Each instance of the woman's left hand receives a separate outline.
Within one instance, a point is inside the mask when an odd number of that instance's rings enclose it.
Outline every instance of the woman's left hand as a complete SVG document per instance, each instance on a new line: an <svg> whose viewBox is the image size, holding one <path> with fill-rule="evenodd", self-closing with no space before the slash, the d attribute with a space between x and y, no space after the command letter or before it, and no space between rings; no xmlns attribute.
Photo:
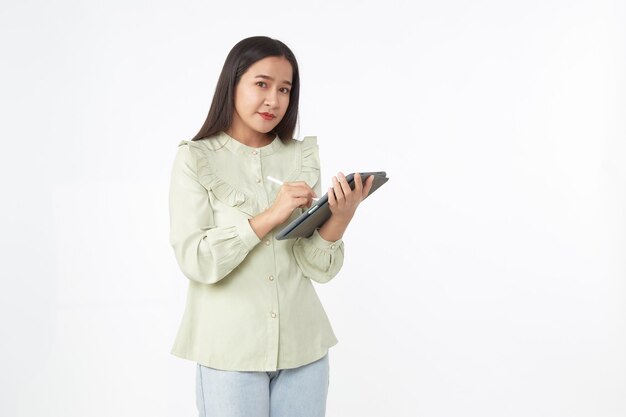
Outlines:
<svg viewBox="0 0 626 417"><path fill-rule="evenodd" d="M373 183L374 176L370 175L363 184L360 173L355 173L354 177L355 186L354 190L351 189L343 173L339 171L338 175L332 178L333 186L328 191L328 200L332 216L339 220L349 223L353 216L358 206L368 195Z"/></svg>

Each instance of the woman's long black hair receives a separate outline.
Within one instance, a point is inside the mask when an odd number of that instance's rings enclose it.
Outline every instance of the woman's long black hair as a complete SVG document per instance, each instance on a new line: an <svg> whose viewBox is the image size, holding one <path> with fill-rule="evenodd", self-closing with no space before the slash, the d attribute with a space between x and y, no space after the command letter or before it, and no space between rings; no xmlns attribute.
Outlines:
<svg viewBox="0 0 626 417"><path fill-rule="evenodd" d="M208 115L202 127L192 140L193 141L214 135L221 131L226 131L232 124L234 109L235 88L241 77L249 67L259 60L270 56L283 57L289 61L292 67L292 82L288 107L282 120L270 133L277 134L281 140L288 141L293 137L298 115L299 91L299 73L297 61L292 51L281 41L264 36L257 36L243 39L232 48L227 57L218 80L214 95Z"/></svg>

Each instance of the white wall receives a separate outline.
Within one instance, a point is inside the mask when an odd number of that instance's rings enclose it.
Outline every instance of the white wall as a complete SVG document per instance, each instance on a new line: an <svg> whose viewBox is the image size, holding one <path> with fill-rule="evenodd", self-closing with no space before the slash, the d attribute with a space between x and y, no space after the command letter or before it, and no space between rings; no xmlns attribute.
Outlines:
<svg viewBox="0 0 626 417"><path fill-rule="evenodd" d="M391 181L362 206L345 236L347 259L339 276L318 290L340 342L332 348L328 417L367 416L521 416L615 417L626 415L626 5L621 0L306 2L111 1L3 1L0 6L1 213L2 249L0 416L195 416L194 364L168 354L183 311L186 286L168 243L167 193L171 166L178 141L192 138L205 119L219 72L230 48L244 37L263 34L283 40L300 60L302 88L299 136L318 135L325 188L336 171L387 170Z"/></svg>

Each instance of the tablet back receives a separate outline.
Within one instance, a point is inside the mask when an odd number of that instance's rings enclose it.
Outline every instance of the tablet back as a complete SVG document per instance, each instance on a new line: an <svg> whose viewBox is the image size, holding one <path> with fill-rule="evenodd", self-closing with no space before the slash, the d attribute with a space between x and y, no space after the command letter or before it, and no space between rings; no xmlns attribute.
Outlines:
<svg viewBox="0 0 626 417"><path fill-rule="evenodd" d="M310 208L305 211L299 217L295 219L277 234L276 239L279 240L301 237L308 237L312 235L315 229L319 228L331 215L330 207L328 203L328 195L327 193L322 197ZM360 173L362 181L370 175L374 175L374 182L366 199L374 193L377 189L388 181L385 170L376 172L370 172ZM354 172L345 177L353 190L355 186L354 179Z"/></svg>

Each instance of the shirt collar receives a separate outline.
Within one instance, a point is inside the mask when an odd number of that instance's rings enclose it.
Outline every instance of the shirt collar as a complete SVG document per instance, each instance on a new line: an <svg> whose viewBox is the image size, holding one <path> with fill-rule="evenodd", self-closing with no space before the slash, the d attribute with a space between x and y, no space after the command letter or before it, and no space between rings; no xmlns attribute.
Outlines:
<svg viewBox="0 0 626 417"><path fill-rule="evenodd" d="M281 149L284 145L282 141L276 133L275 136L270 144L260 147L251 147L240 142L227 134L223 131L220 131L217 138L221 145L225 146L234 153L241 155L259 155L262 157L269 155Z"/></svg>

